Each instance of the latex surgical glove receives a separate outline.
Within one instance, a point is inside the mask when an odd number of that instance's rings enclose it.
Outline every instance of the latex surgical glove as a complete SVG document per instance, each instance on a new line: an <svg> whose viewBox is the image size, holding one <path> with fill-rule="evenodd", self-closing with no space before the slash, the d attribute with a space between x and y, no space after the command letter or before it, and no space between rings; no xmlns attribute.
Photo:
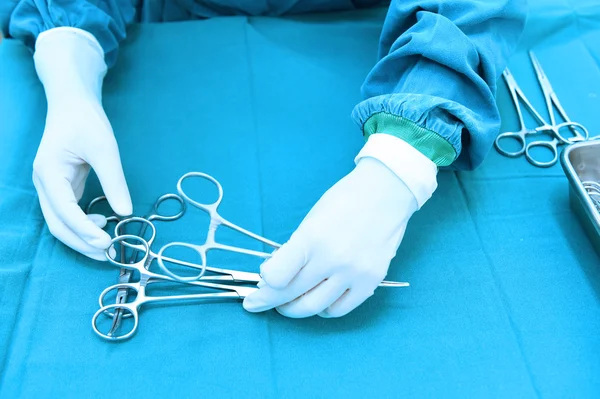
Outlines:
<svg viewBox="0 0 600 399"><path fill-rule="evenodd" d="M110 205L118 215L131 215L132 204L122 168L118 147L112 129L101 104L101 94L102 82L107 70L101 46L91 34L75 28L55 28L40 34L37 40L34 58L37 73L44 86L48 105L45 129L33 165L33 181L38 194L41 208L50 232L58 239L71 248L95 260L106 260L103 250L110 245L110 236L102 230L107 219L101 215L86 215L78 204L84 191L86 181L91 168L95 170Z"/></svg>
<svg viewBox="0 0 600 399"><path fill-rule="evenodd" d="M323 317L338 317L347 314L369 298L384 278L402 240L410 217L431 195L437 186L435 178L438 170L434 164L407 144L392 136L382 135L359 155L356 168L327 191L312 209L286 244L261 266L262 281L259 290L244 300L244 308L253 313L275 308L283 315L295 318L307 317L318 314ZM401 147L404 154L408 156L396 161L394 157L402 154L387 151L394 146ZM392 165L398 174L381 161L373 157L376 152L381 159ZM408 166L420 168L415 171Z"/></svg>

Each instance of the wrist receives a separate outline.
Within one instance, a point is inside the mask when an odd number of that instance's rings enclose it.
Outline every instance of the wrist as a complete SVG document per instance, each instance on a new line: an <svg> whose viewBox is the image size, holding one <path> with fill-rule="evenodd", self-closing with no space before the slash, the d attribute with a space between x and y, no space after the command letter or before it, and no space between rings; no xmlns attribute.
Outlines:
<svg viewBox="0 0 600 399"><path fill-rule="evenodd" d="M51 29L41 33L38 37L35 47L34 60L37 73L44 87L49 102L55 99L74 98L83 98L101 101L102 82L107 70L102 48L93 35L78 28L61 27Z"/></svg>
<svg viewBox="0 0 600 399"><path fill-rule="evenodd" d="M431 196L437 187L437 166L429 159L420 152L404 141L395 136L379 133L370 136L367 142L355 159L357 165L364 159L369 158L373 158L378 160L403 182L412 193L417 201L417 209L420 209Z"/></svg>
<svg viewBox="0 0 600 399"><path fill-rule="evenodd" d="M368 199L366 205L374 214L383 215L391 221L396 220L407 220L418 208L417 200L412 192L404 182L392 171L387 166L377 159L372 157L364 157L356 166L353 173L357 176L357 180L363 193L361 195Z"/></svg>

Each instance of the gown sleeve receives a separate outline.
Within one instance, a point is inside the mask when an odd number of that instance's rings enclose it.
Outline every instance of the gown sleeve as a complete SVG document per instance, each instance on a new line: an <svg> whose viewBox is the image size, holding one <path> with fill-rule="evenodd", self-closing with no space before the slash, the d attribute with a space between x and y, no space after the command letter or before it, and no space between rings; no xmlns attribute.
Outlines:
<svg viewBox="0 0 600 399"><path fill-rule="evenodd" d="M110 67L116 62L119 44L126 36L126 27L133 22L136 14L136 1L130 0L12 0L12 6L4 5L0 12L4 14L0 20L3 32L14 38L22 41L33 50L38 35L44 31L59 27L69 27L78 28L90 33L98 40L104 51L106 64Z"/></svg>
<svg viewBox="0 0 600 399"><path fill-rule="evenodd" d="M366 138L375 133L385 133L401 138L440 166L452 166L461 169L472 169L480 164L491 147L500 125L500 117L495 101L496 83L505 66L509 57L516 47L525 25L527 4L525 0L392 0L381 34L378 61L367 77L362 87L363 101L354 108L352 116Z"/></svg>

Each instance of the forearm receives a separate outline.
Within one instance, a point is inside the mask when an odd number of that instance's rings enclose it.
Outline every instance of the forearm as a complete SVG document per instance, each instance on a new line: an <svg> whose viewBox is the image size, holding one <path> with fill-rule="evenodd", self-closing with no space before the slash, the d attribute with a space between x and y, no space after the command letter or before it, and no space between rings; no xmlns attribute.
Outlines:
<svg viewBox="0 0 600 399"><path fill-rule="evenodd" d="M499 126L499 114L495 104L496 82L519 39L525 21L525 1L513 0L459 0L450 2L406 0L394 0L391 5L382 32L380 47L380 60L368 76L362 88L365 100L354 109L353 116L367 138L374 133L391 134L405 141L440 166L454 165L466 169L477 167L488 151Z"/></svg>

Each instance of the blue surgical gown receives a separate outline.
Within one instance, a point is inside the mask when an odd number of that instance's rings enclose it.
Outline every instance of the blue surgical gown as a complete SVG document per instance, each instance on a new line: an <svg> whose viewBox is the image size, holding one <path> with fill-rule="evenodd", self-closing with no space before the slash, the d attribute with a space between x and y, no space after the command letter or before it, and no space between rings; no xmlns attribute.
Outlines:
<svg viewBox="0 0 600 399"><path fill-rule="evenodd" d="M403 139L440 166L450 166L462 169L472 169L480 164L489 150L499 127L499 114L495 102L496 82L519 39L525 23L526 0L392 0L382 30L379 48L379 58L362 86L363 100L353 109L352 116L367 139L373 133L391 134ZM374 0L128 0L7 0L0 7L0 20L3 32L33 48L38 34L54 27L69 26L83 29L93 34L104 49L106 62L110 68L116 61L119 44L125 37L127 25L136 22L177 21L227 15L262 15L277 16L302 13L350 9L373 6L381 1Z"/></svg>

